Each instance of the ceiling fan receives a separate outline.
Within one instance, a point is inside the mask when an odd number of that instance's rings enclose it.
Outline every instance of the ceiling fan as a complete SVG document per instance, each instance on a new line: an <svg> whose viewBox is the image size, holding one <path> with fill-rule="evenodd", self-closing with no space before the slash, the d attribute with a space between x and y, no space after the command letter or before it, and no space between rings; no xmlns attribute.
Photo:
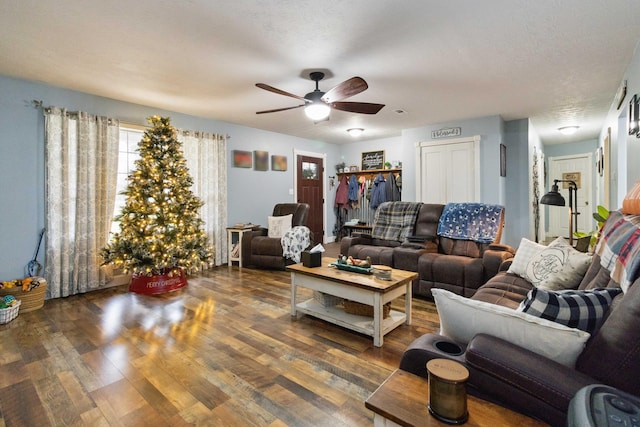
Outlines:
<svg viewBox="0 0 640 427"><path fill-rule="evenodd" d="M317 71L310 73L310 79L316 82L316 87L314 91L308 93L303 97L278 89L263 83L256 83L257 87L271 92L291 97L305 102L295 106L255 112L260 114L284 111L301 107L305 107L305 114L311 119L317 122L328 119L331 108L343 111L365 114L375 114L383 108L384 104L357 102L344 102L342 100L360 93L368 88L367 83L360 77L353 77L337 85L326 92L320 92L318 82L324 78L325 73Z"/></svg>

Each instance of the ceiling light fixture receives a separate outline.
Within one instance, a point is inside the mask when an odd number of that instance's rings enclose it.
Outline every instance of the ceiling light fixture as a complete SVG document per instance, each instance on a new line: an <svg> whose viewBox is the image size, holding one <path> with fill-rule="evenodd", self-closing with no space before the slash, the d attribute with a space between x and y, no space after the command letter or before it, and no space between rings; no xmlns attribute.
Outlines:
<svg viewBox="0 0 640 427"><path fill-rule="evenodd" d="M322 121L328 118L330 113L330 108L327 104L323 103L314 102L309 104L305 108L305 112L306 116L315 122Z"/></svg>
<svg viewBox="0 0 640 427"><path fill-rule="evenodd" d="M564 127L558 128L558 132L559 131L564 135L572 135L576 133L579 128L579 126L566 126Z"/></svg>
<svg viewBox="0 0 640 427"><path fill-rule="evenodd" d="M353 137L357 137L361 135L364 131L364 129L362 128L351 128L346 131Z"/></svg>

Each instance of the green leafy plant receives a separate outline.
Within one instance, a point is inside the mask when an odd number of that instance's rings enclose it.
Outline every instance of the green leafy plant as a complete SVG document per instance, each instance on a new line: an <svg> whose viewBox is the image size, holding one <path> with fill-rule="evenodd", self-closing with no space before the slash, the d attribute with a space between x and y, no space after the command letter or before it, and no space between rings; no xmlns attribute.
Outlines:
<svg viewBox="0 0 640 427"><path fill-rule="evenodd" d="M574 232L574 237L579 238L590 237L590 246L594 247L598 239L599 233L607 219L609 217L610 211L602 205L598 205L596 212L594 212L592 216L597 222L597 228L595 231L585 232Z"/></svg>

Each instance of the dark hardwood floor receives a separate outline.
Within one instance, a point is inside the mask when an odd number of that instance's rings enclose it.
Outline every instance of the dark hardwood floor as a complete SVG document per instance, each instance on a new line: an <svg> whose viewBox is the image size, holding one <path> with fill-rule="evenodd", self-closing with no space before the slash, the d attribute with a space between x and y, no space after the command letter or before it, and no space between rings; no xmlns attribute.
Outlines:
<svg viewBox="0 0 640 427"><path fill-rule="evenodd" d="M290 287L288 273L224 266L190 279L188 287L174 293L151 297L129 293L124 286L48 301L42 309L20 315L7 325L0 325L0 426L171 426L190 425L259 426L372 426L373 415L364 405L364 401L397 367L402 353L415 338L437 329L437 315L432 302L413 298L413 325L400 327L385 336L383 348L375 348L370 338L307 316L296 319L290 316ZM404 300L396 300L393 307L403 311Z"/></svg>

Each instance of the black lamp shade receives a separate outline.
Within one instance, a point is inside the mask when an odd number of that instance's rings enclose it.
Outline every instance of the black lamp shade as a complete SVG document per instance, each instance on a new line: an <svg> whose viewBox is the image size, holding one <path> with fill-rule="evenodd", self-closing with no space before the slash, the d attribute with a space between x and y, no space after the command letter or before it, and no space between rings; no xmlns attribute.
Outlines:
<svg viewBox="0 0 640 427"><path fill-rule="evenodd" d="M557 184L554 184L551 190L540 199L540 203L547 205L564 206L566 205L565 198L559 193Z"/></svg>

